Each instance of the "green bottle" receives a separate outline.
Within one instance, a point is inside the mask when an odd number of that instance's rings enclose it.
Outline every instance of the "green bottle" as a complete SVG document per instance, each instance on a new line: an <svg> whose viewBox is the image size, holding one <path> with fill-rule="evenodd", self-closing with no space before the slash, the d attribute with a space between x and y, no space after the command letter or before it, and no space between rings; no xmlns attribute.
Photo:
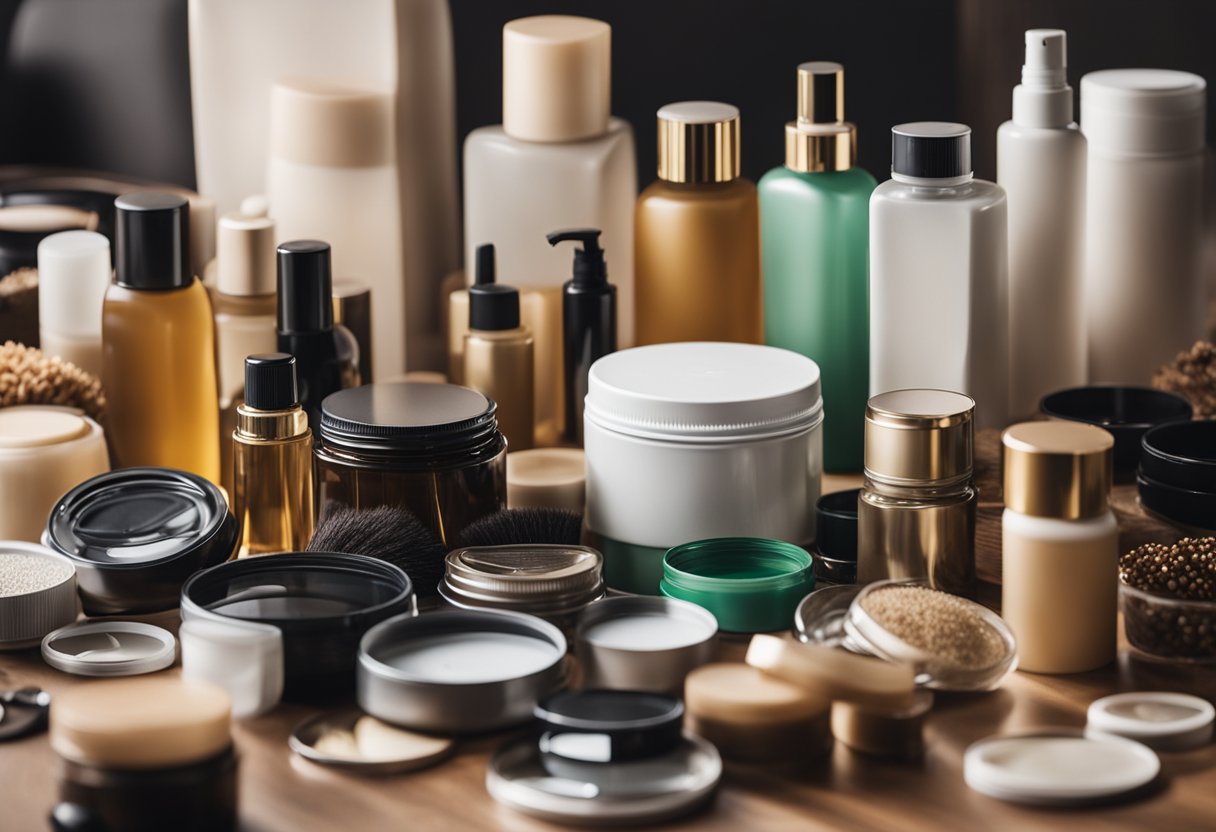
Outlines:
<svg viewBox="0 0 1216 832"><path fill-rule="evenodd" d="M828 472L854 472L862 469L864 417L868 394L868 203L877 181L866 171L855 166L856 128L843 120L843 68L837 63L813 62L798 66L798 119L786 125L786 165L769 171L759 183L766 344L805 354L819 364L825 411L824 462Z"/></svg>

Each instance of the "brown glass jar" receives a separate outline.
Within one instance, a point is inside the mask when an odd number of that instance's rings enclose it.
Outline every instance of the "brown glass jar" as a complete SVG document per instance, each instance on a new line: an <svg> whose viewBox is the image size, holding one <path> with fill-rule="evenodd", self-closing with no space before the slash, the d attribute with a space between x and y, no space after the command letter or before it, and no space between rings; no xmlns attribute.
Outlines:
<svg viewBox="0 0 1216 832"><path fill-rule="evenodd" d="M333 393L324 400L315 451L319 509L323 512L330 503L362 509L388 505L408 509L450 548L467 525L506 506L506 443L497 426L495 402L473 390L455 385L414 382L396 382L362 386Z"/></svg>

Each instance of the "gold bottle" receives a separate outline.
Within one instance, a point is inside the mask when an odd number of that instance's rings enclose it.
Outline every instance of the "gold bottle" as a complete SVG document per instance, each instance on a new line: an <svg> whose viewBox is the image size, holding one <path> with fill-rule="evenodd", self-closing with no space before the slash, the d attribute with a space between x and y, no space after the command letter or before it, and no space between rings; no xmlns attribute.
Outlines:
<svg viewBox="0 0 1216 832"><path fill-rule="evenodd" d="M303 550L311 537L314 526L312 436L306 413L300 405L294 357L283 352L248 356L245 363L245 400L237 408L237 426L233 434L233 477L232 509L242 528L238 557Z"/></svg>
<svg viewBox="0 0 1216 832"><path fill-rule="evenodd" d="M529 330L520 324L520 297L518 289L494 283L494 246L482 245L477 248L476 282L469 290L469 330L464 340L462 379L464 384L484 394L497 404L498 427L507 439L510 452L532 448L535 427L533 338Z"/></svg>
<svg viewBox="0 0 1216 832"><path fill-rule="evenodd" d="M103 383L108 401L107 426L115 467L162 466L187 470L220 484L220 457L215 328L207 291L189 268L188 203L183 197L142 191L116 199L116 270L114 283L107 289L103 306Z"/></svg>
<svg viewBox="0 0 1216 832"><path fill-rule="evenodd" d="M665 106L658 111L658 181L646 188L638 199L635 216L635 264L637 343L646 344L682 341L731 341L761 344L763 335L757 191L751 182L740 177L739 113L735 107L715 102L684 102Z"/></svg>

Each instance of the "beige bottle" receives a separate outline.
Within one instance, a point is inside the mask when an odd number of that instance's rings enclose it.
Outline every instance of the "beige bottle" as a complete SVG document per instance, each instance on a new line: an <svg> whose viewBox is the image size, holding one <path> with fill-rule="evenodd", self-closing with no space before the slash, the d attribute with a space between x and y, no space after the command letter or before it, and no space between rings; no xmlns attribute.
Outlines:
<svg viewBox="0 0 1216 832"><path fill-rule="evenodd" d="M486 244L477 248L476 282L469 290L469 330L464 339L462 383L484 394L497 404L498 428L506 437L510 451L532 448L534 435L533 339L529 330L520 324L520 297L517 289L495 283L494 246Z"/></svg>
<svg viewBox="0 0 1216 832"><path fill-rule="evenodd" d="M1112 661L1116 656L1118 528L1107 501L1111 485L1113 437L1101 428L1074 422L1044 421L1017 424L1003 432L1005 509L1003 516L1002 614L1018 640L1019 670L1041 673L1074 673L1095 669Z"/></svg>
<svg viewBox="0 0 1216 832"><path fill-rule="evenodd" d="M646 188L638 199L635 214L635 261L637 344L687 341L728 341L762 343L762 327L758 200L755 185L740 176L740 119L736 107L716 102L694 101L667 105L658 111L658 181Z"/></svg>
<svg viewBox="0 0 1216 832"><path fill-rule="evenodd" d="M206 288L189 270L188 201L177 195L140 191L116 198L116 272L113 284L107 289L103 306L103 382L108 401L107 426L115 467L156 466L179 468L220 483L220 461L217 380L215 358L215 326Z"/></svg>

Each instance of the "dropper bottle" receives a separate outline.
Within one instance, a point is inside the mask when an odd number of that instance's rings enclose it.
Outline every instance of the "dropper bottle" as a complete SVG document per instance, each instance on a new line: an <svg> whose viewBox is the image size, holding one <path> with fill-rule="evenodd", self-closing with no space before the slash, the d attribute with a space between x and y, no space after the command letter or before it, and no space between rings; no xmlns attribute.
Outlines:
<svg viewBox="0 0 1216 832"><path fill-rule="evenodd" d="M599 245L600 229L574 229L554 232L546 235L551 246L566 241L582 242L582 248L575 251L572 278L563 286L563 339L566 440L582 445L583 433L583 409L590 367L599 358L617 350L617 288L609 283L603 249Z"/></svg>

